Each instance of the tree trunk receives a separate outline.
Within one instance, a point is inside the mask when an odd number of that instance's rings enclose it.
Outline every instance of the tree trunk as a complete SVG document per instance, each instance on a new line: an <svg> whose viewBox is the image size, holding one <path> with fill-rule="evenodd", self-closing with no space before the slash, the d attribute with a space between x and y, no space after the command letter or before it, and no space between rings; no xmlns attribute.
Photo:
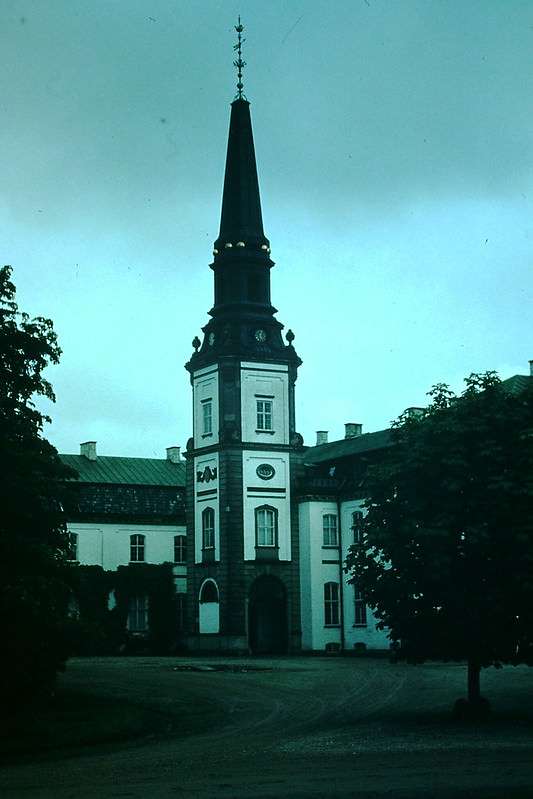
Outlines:
<svg viewBox="0 0 533 799"><path fill-rule="evenodd" d="M480 666L478 662L472 659L468 659L468 702L472 705L479 703L480 697Z"/></svg>

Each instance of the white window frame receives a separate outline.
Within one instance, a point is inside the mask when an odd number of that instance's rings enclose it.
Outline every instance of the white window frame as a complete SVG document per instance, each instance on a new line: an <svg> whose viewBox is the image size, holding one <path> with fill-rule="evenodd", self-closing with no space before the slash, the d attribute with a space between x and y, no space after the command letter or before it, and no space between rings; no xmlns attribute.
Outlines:
<svg viewBox="0 0 533 799"><path fill-rule="evenodd" d="M338 518L336 514L332 513L323 514L322 521L323 547L338 548L339 544L338 531Z"/></svg>
<svg viewBox="0 0 533 799"><path fill-rule="evenodd" d="M212 397L201 401L202 413L202 436L206 437L213 435L213 402Z"/></svg>
<svg viewBox="0 0 533 799"><path fill-rule="evenodd" d="M149 631L149 599L146 593L133 594L130 600L127 621L127 628L130 632L137 633L143 633Z"/></svg>
<svg viewBox="0 0 533 799"><path fill-rule="evenodd" d="M258 432L274 433L273 418L273 414L274 398L269 396L256 396L256 428Z"/></svg>
<svg viewBox="0 0 533 799"><path fill-rule="evenodd" d="M174 542L173 540L174 550L174 563L178 564L182 564L186 563L187 547L187 540L186 535L182 534L174 535Z"/></svg>
<svg viewBox="0 0 533 799"><path fill-rule="evenodd" d="M273 548L277 547L277 509L266 505L255 508L255 531L256 547L261 548Z"/></svg>
<svg viewBox="0 0 533 799"><path fill-rule="evenodd" d="M362 525L363 519L363 515L362 511L358 510L353 512L352 513L352 523L351 527L353 535L353 543L357 544L361 543L363 536Z"/></svg>
<svg viewBox="0 0 533 799"><path fill-rule="evenodd" d="M338 627L340 624L340 600L339 583L337 582L331 581L324 584L324 627Z"/></svg>
<svg viewBox="0 0 533 799"><path fill-rule="evenodd" d="M354 627L367 627L367 610L365 601L362 593L355 584L354 589Z"/></svg>
<svg viewBox="0 0 533 799"><path fill-rule="evenodd" d="M146 536L143 534L132 534L130 537L130 563L138 563L145 562L146 552Z"/></svg>
<svg viewBox="0 0 533 799"><path fill-rule="evenodd" d="M202 550L213 550L215 547L215 512L213 507L209 506L202 511L201 522L202 520Z"/></svg>

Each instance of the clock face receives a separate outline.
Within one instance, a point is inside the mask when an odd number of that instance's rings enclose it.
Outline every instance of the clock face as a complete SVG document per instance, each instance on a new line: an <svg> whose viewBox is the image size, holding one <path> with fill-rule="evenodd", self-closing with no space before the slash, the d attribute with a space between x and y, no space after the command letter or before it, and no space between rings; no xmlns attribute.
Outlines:
<svg viewBox="0 0 533 799"><path fill-rule="evenodd" d="M255 337L257 341L262 343L266 341L267 336L265 331L262 329L257 329L255 332Z"/></svg>
<svg viewBox="0 0 533 799"><path fill-rule="evenodd" d="M214 343L215 339L215 334L212 332L211 332L208 337L208 342L211 347Z"/></svg>

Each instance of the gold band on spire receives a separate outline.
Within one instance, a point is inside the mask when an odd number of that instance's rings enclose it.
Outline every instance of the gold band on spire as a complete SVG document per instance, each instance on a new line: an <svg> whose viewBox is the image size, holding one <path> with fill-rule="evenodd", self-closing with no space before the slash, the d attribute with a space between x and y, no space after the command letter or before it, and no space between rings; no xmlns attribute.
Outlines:
<svg viewBox="0 0 533 799"><path fill-rule="evenodd" d="M238 78L237 87L238 91L235 99L246 99L243 92L242 72L246 64L242 57L242 45L246 40L241 36L244 29L243 25L241 23L241 19L239 14L238 21L238 25L234 27L238 35L238 41L233 48L237 53L238 58L233 63L237 71Z"/></svg>

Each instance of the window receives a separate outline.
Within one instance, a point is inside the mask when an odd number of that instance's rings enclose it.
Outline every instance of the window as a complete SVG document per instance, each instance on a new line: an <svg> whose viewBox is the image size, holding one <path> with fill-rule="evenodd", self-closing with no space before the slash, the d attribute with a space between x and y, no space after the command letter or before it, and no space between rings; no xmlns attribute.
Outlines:
<svg viewBox="0 0 533 799"><path fill-rule="evenodd" d="M127 629L131 632L146 632L148 629L148 596L145 594L138 594L131 597L129 607L127 622Z"/></svg>
<svg viewBox="0 0 533 799"><path fill-rule="evenodd" d="M362 594L355 585L354 590L354 626L366 626L367 622L366 605Z"/></svg>
<svg viewBox="0 0 533 799"><path fill-rule="evenodd" d="M339 626L339 585L335 582L329 582L324 585L324 600L325 622L325 626Z"/></svg>
<svg viewBox="0 0 533 799"><path fill-rule="evenodd" d="M256 398L257 418L257 431L266 431L270 432L273 431L273 400L265 398Z"/></svg>
<svg viewBox="0 0 533 799"><path fill-rule="evenodd" d="M338 539L337 516L333 514L325 514L323 517L323 546L328 547L338 547Z"/></svg>
<svg viewBox="0 0 533 799"><path fill-rule="evenodd" d="M66 537L66 543L65 554L68 561L78 561L78 536L77 533L67 532Z"/></svg>
<svg viewBox="0 0 533 799"><path fill-rule="evenodd" d="M218 589L216 584L213 580L207 579L203 584L201 589L200 598L200 603L218 603L219 599Z"/></svg>
<svg viewBox="0 0 533 799"><path fill-rule="evenodd" d="M214 634L219 633L220 629L219 598L219 593L216 583L211 579L207 579L203 584L200 590L199 601L199 630L200 634Z"/></svg>
<svg viewBox="0 0 533 799"><path fill-rule="evenodd" d="M207 436L212 435L213 429L213 421L212 416L213 406L211 398L206 400L202 401L202 435Z"/></svg>
<svg viewBox="0 0 533 799"><path fill-rule="evenodd" d="M186 535L175 535L174 538L174 562L178 564L182 564L186 562Z"/></svg>
<svg viewBox="0 0 533 799"><path fill-rule="evenodd" d="M256 547L276 547L277 543L277 511L273 508L265 506L255 510Z"/></svg>
<svg viewBox="0 0 533 799"><path fill-rule="evenodd" d="M130 562L144 562L145 558L145 536L140 534L135 534L130 536Z"/></svg>
<svg viewBox="0 0 533 799"><path fill-rule="evenodd" d="M202 513L202 549L214 549L215 543L215 524L214 509L208 506Z"/></svg>
<svg viewBox="0 0 533 799"><path fill-rule="evenodd" d="M352 523L351 527L353 534L353 543L357 544L361 543L363 535L363 530L362 526L363 520L363 513L360 511L356 511L352 513Z"/></svg>

